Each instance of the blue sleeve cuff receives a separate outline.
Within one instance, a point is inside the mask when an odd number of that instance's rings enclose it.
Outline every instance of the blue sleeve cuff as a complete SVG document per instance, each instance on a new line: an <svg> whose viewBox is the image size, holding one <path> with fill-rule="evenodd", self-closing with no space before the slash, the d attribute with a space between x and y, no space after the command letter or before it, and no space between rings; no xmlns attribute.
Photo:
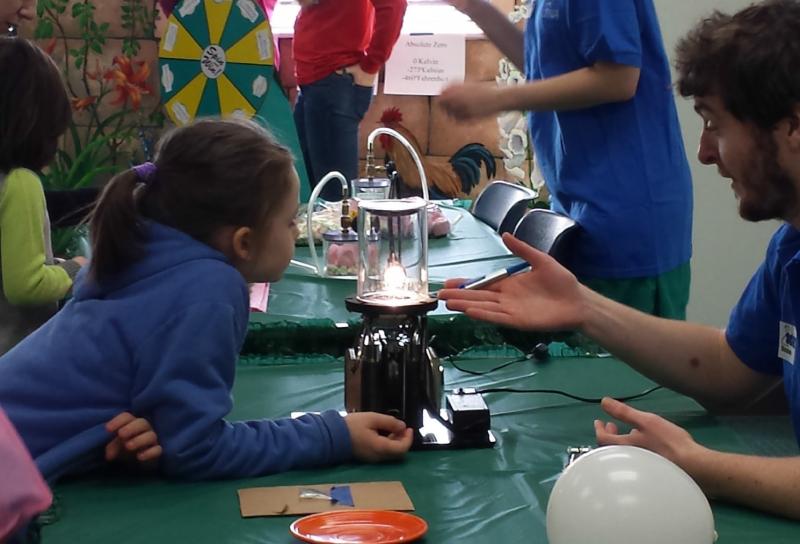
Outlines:
<svg viewBox="0 0 800 544"><path fill-rule="evenodd" d="M752 348L748 349L748 343L747 339L737 334L735 328L732 332L732 324L730 323L725 332L725 339L731 349L741 362L753 371L764 374L779 376L783 376L783 365L777 357L765 359L764 358L752 353Z"/></svg>
<svg viewBox="0 0 800 544"><path fill-rule="evenodd" d="M321 413L320 416L329 432L332 446L331 451L331 463L341 463L349 461L353 458L353 454L350 434L344 418L336 410L328 410Z"/></svg>
<svg viewBox="0 0 800 544"><path fill-rule="evenodd" d="M105 422L86 429L38 456L35 461L38 469L50 485L63 475L84 470L88 467L95 467L102 454L94 454L114 437L105 429Z"/></svg>
<svg viewBox="0 0 800 544"><path fill-rule="evenodd" d="M600 62L604 62L639 68L641 68L642 64L641 54L634 52L619 51L600 50L590 51L586 58L593 64Z"/></svg>
<svg viewBox="0 0 800 544"><path fill-rule="evenodd" d="M573 37L574 42L585 62L591 65L601 61L641 68L643 51L642 33L649 30L642 27L634 2L608 2L604 0L573 0L568 2L567 24Z"/></svg>

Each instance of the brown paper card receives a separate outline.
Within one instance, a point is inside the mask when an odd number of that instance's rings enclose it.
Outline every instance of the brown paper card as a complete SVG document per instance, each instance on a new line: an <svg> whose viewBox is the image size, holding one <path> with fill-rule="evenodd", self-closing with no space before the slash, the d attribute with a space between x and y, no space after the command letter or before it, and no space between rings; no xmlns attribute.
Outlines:
<svg viewBox="0 0 800 544"><path fill-rule="evenodd" d="M390 481L388 482L366 482L343 484L319 484L296 486L264 487L240 489L238 493L242 517L295 515L316 513L337 510L366 509L381 510L414 511L414 506L400 481ZM313 489L329 495L332 486L350 486L354 507L334 504L325 499L300 499L301 490Z"/></svg>

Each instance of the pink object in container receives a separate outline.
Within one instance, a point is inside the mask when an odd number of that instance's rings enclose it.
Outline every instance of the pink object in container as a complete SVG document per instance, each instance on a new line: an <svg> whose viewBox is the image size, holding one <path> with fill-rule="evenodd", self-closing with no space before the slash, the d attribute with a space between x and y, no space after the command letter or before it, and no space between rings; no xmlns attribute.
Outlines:
<svg viewBox="0 0 800 544"><path fill-rule="evenodd" d="M358 253L359 249L357 243L340 243L332 242L329 246L325 257L326 261L326 274L329 276L355 276L357 273Z"/></svg>
<svg viewBox="0 0 800 544"><path fill-rule="evenodd" d="M438 206L428 206L428 231L429 237L437 238L447 236L450 232L451 228L451 224L449 220Z"/></svg>

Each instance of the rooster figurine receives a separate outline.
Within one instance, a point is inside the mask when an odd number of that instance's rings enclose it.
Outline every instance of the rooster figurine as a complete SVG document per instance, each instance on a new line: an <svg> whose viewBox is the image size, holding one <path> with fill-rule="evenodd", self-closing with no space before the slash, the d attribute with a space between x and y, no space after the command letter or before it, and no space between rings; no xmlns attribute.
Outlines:
<svg viewBox="0 0 800 544"><path fill-rule="evenodd" d="M385 110L380 120L384 127L395 130L404 136L416 150L419 156L428 181L431 197L440 199L464 197L479 183L481 176L481 166L485 167L487 178L492 179L495 174L495 162L491 152L481 143L471 143L463 146L449 158L448 164L438 164L427 160L416 138L402 123L402 114L398 108L393 107ZM411 155L406 148L387 135L381 134L378 141L386 153L386 162L392 162L403 185L413 194L421 194L421 183L418 170Z"/></svg>

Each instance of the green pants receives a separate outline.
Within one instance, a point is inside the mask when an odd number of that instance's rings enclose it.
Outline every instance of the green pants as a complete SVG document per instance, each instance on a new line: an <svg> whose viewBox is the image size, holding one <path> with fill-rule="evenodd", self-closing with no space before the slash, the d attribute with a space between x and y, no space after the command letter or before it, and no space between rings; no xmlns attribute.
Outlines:
<svg viewBox="0 0 800 544"><path fill-rule="evenodd" d="M673 319L686 320L686 307L688 303L691 277L690 263L688 262L659 276L651 277L620 279L580 278L582 283L593 290L609 298L642 311L656 316Z"/></svg>

